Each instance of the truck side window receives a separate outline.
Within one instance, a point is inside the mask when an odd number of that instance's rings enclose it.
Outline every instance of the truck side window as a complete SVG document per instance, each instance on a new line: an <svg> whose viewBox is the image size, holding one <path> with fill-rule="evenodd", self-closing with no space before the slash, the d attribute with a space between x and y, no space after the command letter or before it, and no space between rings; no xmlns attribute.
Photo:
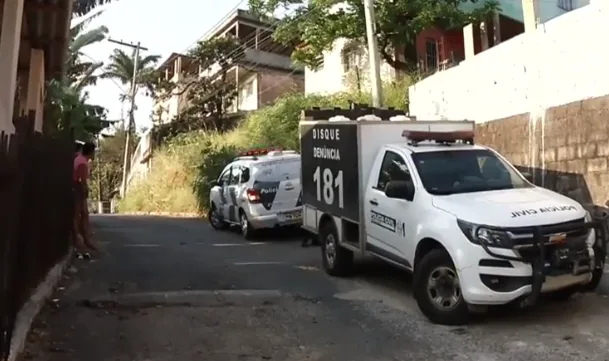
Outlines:
<svg viewBox="0 0 609 361"><path fill-rule="evenodd" d="M411 181L411 176L403 158L395 152L390 151L386 151L381 167L376 188L379 190L384 191L386 186L389 181Z"/></svg>

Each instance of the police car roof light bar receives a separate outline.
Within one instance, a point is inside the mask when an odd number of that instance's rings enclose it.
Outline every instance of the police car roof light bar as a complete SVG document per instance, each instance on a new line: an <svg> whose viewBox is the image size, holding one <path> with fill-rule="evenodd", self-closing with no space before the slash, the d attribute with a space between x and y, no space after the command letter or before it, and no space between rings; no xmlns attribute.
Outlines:
<svg viewBox="0 0 609 361"><path fill-rule="evenodd" d="M275 151L281 151L282 149L278 147L273 147L275 148L258 148L252 149L238 153L240 157L247 156L257 156L266 155L270 152Z"/></svg>
<svg viewBox="0 0 609 361"><path fill-rule="evenodd" d="M402 136L406 138L414 144L424 141L434 141L437 143L454 143L458 141L468 144L473 144L474 138L474 132L469 130L461 131L447 131L443 132L439 131L431 132L433 131L413 131L403 130Z"/></svg>

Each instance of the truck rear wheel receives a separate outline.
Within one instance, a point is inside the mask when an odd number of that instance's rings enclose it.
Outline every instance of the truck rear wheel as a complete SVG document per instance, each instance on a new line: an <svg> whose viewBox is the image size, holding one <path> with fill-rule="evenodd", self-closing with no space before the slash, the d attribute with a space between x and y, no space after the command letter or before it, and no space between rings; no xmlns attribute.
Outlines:
<svg viewBox="0 0 609 361"><path fill-rule="evenodd" d="M353 266L353 252L342 247L338 243L338 237L334 222L327 222L320 227L319 236L319 242L321 246L324 270L330 275L335 276L346 276L351 273Z"/></svg>
<svg viewBox="0 0 609 361"><path fill-rule="evenodd" d="M414 296L421 311L431 322L444 325L462 325L468 323L470 315L468 306L463 297L457 272L450 256L444 249L435 249L427 253L415 267L414 282L413 286Z"/></svg>

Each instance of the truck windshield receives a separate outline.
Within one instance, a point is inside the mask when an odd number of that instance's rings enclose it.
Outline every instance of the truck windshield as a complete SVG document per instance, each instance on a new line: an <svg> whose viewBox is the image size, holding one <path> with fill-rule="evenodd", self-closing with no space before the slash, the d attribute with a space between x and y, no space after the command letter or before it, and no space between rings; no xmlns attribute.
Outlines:
<svg viewBox="0 0 609 361"><path fill-rule="evenodd" d="M475 192L532 187L532 185L521 176L508 164L499 158L490 150L452 150L432 152L413 153L412 157L425 189L431 194L440 195Z"/></svg>

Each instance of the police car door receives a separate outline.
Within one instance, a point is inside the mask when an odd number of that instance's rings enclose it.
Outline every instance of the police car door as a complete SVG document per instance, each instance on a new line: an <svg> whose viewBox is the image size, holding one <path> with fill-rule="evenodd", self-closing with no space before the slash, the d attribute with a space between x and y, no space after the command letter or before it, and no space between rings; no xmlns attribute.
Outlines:
<svg viewBox="0 0 609 361"><path fill-rule="evenodd" d="M405 239L407 235L412 233L406 221L415 217L413 203L404 200L389 198L385 195L385 186L389 181L406 180L411 178L403 156L391 150L386 150L383 159L378 175L377 182L372 184L366 191L365 207L366 217L366 231L368 236L369 250L404 266L411 267L407 255L411 254L412 240Z"/></svg>
<svg viewBox="0 0 609 361"><path fill-rule="evenodd" d="M237 222L239 218L238 217L239 204L238 199L240 183L241 170L241 166L237 164L233 164L231 171L231 175L228 184L225 188L225 196L227 201L226 206L226 219L231 222Z"/></svg>
<svg viewBox="0 0 609 361"><path fill-rule="evenodd" d="M225 211L227 200L225 194L230 178L231 171L231 167L230 165L226 167L218 178L217 185L213 187L210 191L210 199L212 203L216 205L218 211L222 217L226 219L226 215Z"/></svg>

